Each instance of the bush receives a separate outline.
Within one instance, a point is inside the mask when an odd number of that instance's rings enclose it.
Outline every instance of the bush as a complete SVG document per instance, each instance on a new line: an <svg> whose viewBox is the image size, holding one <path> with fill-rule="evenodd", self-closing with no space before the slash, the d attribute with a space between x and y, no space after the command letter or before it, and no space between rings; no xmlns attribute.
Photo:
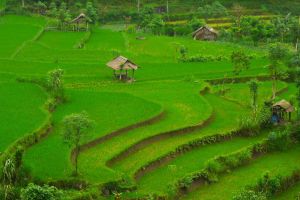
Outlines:
<svg viewBox="0 0 300 200"><path fill-rule="evenodd" d="M127 191L131 191L136 189L136 187L135 185L130 178L124 177L122 179L118 181L114 181L105 183L102 187L102 194L106 196L109 195L111 195L115 193L119 193Z"/></svg>
<svg viewBox="0 0 300 200"><path fill-rule="evenodd" d="M26 188L21 190L21 199L24 200L60 200L61 198L62 193L56 188L52 186L52 187L45 185L42 188L41 186L30 183Z"/></svg>
<svg viewBox="0 0 300 200"><path fill-rule="evenodd" d="M239 121L239 129L242 134L246 136L253 136L258 134L260 129L260 127L255 117L251 116L242 116Z"/></svg>
<svg viewBox="0 0 300 200"><path fill-rule="evenodd" d="M264 194L268 197L270 197L277 193L281 188L282 176L277 175L279 176L271 177L269 173L270 172L266 172L258 181L257 186L257 190Z"/></svg>
<svg viewBox="0 0 300 200"><path fill-rule="evenodd" d="M290 136L289 131L286 130L282 132L281 131L275 132L270 133L268 137L268 146L269 150L277 150L282 151L287 149L291 143L291 139Z"/></svg>
<svg viewBox="0 0 300 200"><path fill-rule="evenodd" d="M179 186L180 188L185 189L189 188L190 186L193 182L193 176L187 176L185 177L180 181Z"/></svg>
<svg viewBox="0 0 300 200"><path fill-rule="evenodd" d="M205 62L220 61L227 60L229 59L223 56L208 56L198 55L194 55L196 56L192 56L183 58L179 58L179 61L182 62L186 63L195 62Z"/></svg>
<svg viewBox="0 0 300 200"><path fill-rule="evenodd" d="M254 191L250 190L243 190L241 191L233 197L233 200L267 200L267 197L262 193L258 193Z"/></svg>
<svg viewBox="0 0 300 200"><path fill-rule="evenodd" d="M224 167L223 165L222 167L222 164L216 160L210 160L206 163L206 167L205 167L209 173L213 173L216 174L222 171L223 171Z"/></svg>

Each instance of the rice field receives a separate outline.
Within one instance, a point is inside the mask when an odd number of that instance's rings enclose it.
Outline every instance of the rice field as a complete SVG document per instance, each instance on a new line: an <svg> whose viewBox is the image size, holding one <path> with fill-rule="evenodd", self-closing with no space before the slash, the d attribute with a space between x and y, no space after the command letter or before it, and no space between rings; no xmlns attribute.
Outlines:
<svg viewBox="0 0 300 200"><path fill-rule="evenodd" d="M216 134L229 134L240 129L239 119L251 113L251 97L248 84L240 80L268 75L268 62L265 49L221 42L207 42L195 41L187 37L172 37L143 34L144 40L137 39L142 34L130 34L109 26L94 26L91 32L73 32L45 31L47 18L7 15L0 17L0 129L0 155L17 141L41 127L50 115L53 122L53 127L47 136L25 150L23 157L23 165L29 170L31 179L45 182L62 181L70 178L75 167L71 160L72 150L62 139L62 119L69 114L86 111L93 122L93 128L90 134L83 140L82 145L92 144L79 153L79 178L88 182L91 191L96 187L99 194L99 185L125 178L133 181L136 189L123 195L135 198L153 194L166 195L170 192L169 187L185 176L203 169L207 161L217 156L232 153L258 142L267 137L267 132L251 137L236 136L227 141L217 142L195 148L179 154L175 151L180 147ZM225 174L221 175L219 182L197 187L182 199L231 199L234 193L247 185L252 183L266 171L277 173L285 173L290 172L299 165L299 147L297 145L285 152L269 153ZM67 101L59 106L53 113L49 113L45 106L48 98L47 91L33 83L21 83L18 78L45 78L48 72L59 67L64 70L64 83ZM113 80L113 73L105 64L119 54L127 57L140 66L135 75L136 81L130 84ZM239 49L253 56L250 69L242 72L239 76L235 75L229 58L233 50ZM178 61L179 54L178 48L183 45L188 48L188 55L221 56L225 58L220 61L185 63ZM296 85L280 81L277 88L280 93L277 99L294 100L296 91ZM258 91L258 102L260 106L272 96L272 81L260 81ZM299 184L277 198L286 199L296 195L299 190ZM225 79L232 78L232 83L213 85L208 81ZM64 191L68 196L76 196L78 191ZM218 92L222 86L226 88L226 93L222 96ZM164 160L158 165L154 164L150 171L149 163L157 163L160 159ZM143 170L142 174L138 179L135 175ZM100 196L100 200L113 198ZM84 41L82 48L77 47Z"/></svg>

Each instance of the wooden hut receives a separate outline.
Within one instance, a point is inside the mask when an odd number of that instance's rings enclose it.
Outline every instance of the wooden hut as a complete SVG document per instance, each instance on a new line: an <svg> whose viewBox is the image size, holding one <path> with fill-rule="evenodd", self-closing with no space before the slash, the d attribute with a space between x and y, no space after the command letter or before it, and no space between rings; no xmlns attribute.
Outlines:
<svg viewBox="0 0 300 200"><path fill-rule="evenodd" d="M107 66L113 69L114 77L120 80L130 81L134 81L134 76L135 70L139 69L137 68L139 67L128 59L122 56L119 56L107 63ZM131 76L129 75L128 71L132 71Z"/></svg>
<svg viewBox="0 0 300 200"><path fill-rule="evenodd" d="M287 101L283 99L283 100L280 101L272 105L272 122L274 123L278 123L283 121L288 118L289 122L291 119L291 115L295 110L295 108Z"/></svg>
<svg viewBox="0 0 300 200"><path fill-rule="evenodd" d="M74 25L73 26L73 31L79 31L83 29L83 30L88 31L89 29L89 23L92 21L83 13L81 13L81 14L77 16L77 17L70 21L70 24Z"/></svg>
<svg viewBox="0 0 300 200"><path fill-rule="evenodd" d="M194 40L206 40L210 41L215 40L218 38L218 32L214 29L208 26L205 26L201 27L194 32L193 32L192 36L193 35Z"/></svg>

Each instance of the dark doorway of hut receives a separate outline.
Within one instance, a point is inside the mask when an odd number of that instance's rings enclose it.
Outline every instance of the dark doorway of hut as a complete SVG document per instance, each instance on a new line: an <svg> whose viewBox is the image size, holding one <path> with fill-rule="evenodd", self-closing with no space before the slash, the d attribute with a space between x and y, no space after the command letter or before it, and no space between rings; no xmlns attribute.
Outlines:
<svg viewBox="0 0 300 200"><path fill-rule="evenodd" d="M117 80L125 82L130 82L130 83L135 81L134 76L135 76L135 72L139 67L134 63L125 57L123 56L118 56L111 61L107 63L107 66L113 69L113 76L115 80Z"/></svg>

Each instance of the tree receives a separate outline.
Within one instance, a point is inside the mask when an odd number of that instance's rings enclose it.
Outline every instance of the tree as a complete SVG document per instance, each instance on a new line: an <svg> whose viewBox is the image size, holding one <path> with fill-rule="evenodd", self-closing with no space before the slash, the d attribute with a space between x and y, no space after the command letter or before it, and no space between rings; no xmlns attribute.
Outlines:
<svg viewBox="0 0 300 200"><path fill-rule="evenodd" d="M98 17L96 8L93 6L92 2L87 2L86 6L86 10L87 16L94 24L95 22L96 24L97 20Z"/></svg>
<svg viewBox="0 0 300 200"><path fill-rule="evenodd" d="M38 1L35 5L39 14L45 14L45 12L47 8L46 4L40 1Z"/></svg>
<svg viewBox="0 0 300 200"><path fill-rule="evenodd" d="M138 20L138 26L143 29L147 27L147 26L151 21L154 16L154 10L153 8L149 6L145 6L140 12Z"/></svg>
<svg viewBox="0 0 300 200"><path fill-rule="evenodd" d="M257 105L258 88L259 86L257 80L252 80L247 84L249 85L250 93L250 94L252 98L252 104L255 109Z"/></svg>
<svg viewBox="0 0 300 200"><path fill-rule="evenodd" d="M232 7L232 12L236 20L238 27L239 29L240 27L240 22L242 17L245 13L245 8L243 7L239 4L234 4L233 9Z"/></svg>
<svg viewBox="0 0 300 200"><path fill-rule="evenodd" d="M268 55L270 63L269 66L269 72L272 79L272 98L275 99L276 97L277 87L276 87L278 79L286 76L286 69L284 69L283 64L285 60L288 53L288 51L282 44L278 43L270 46Z"/></svg>
<svg viewBox="0 0 300 200"><path fill-rule="evenodd" d="M207 4L202 7L199 7L197 11L197 12L199 16L204 18L207 19L211 17L217 17L226 16L227 14L227 10L220 2L216 1L211 4Z"/></svg>
<svg viewBox="0 0 300 200"><path fill-rule="evenodd" d="M68 9L67 11L67 6L65 2L62 2L60 6L60 8L57 14L57 16L60 22L60 27L62 31L64 27L66 22L68 22L70 19L70 15Z"/></svg>
<svg viewBox="0 0 300 200"><path fill-rule="evenodd" d="M154 34L161 34L163 30L163 28L165 24L165 23L160 15L154 15L153 17L147 25L146 28L152 32Z"/></svg>
<svg viewBox="0 0 300 200"><path fill-rule="evenodd" d="M64 71L61 69L56 69L54 70L49 72L48 75L48 86L54 98L62 100L64 99L63 81L63 77Z"/></svg>
<svg viewBox="0 0 300 200"><path fill-rule="evenodd" d="M53 0L50 4L49 9L49 15L52 17L57 17L58 11L57 10L57 6L55 2Z"/></svg>
<svg viewBox="0 0 300 200"><path fill-rule="evenodd" d="M274 19L276 20L273 20L273 23L275 27L277 33L281 39L280 41L283 42L285 41L287 35L290 31L289 24L290 18L290 14L288 14L288 15L284 17L280 16Z"/></svg>
<svg viewBox="0 0 300 200"><path fill-rule="evenodd" d="M231 61L233 65L234 71L235 74L238 75L244 70L249 69L250 65L250 60L249 56L248 56L242 51L234 51L231 56Z"/></svg>
<svg viewBox="0 0 300 200"><path fill-rule="evenodd" d="M92 121L89 118L86 112L81 112L83 113L77 113L66 116L63 120L63 124L64 130L63 129L64 138L65 142L75 149L75 155L74 153L75 159L75 175L78 175L78 158L80 151L80 147L82 140L87 134L92 125Z"/></svg>
<svg viewBox="0 0 300 200"><path fill-rule="evenodd" d="M42 188L41 186L30 183L26 188L21 190L21 199L24 200L60 200L61 198L61 193L56 187L45 185Z"/></svg>
<svg viewBox="0 0 300 200"><path fill-rule="evenodd" d="M297 76L296 81L297 92L296 96L298 104L298 118L300 118L300 68L298 68L296 72L296 78Z"/></svg>
<svg viewBox="0 0 300 200"><path fill-rule="evenodd" d="M188 23L188 25L193 29L191 30L195 31L199 28L205 25L206 24L205 20L201 19L196 18L198 17L193 17Z"/></svg>

